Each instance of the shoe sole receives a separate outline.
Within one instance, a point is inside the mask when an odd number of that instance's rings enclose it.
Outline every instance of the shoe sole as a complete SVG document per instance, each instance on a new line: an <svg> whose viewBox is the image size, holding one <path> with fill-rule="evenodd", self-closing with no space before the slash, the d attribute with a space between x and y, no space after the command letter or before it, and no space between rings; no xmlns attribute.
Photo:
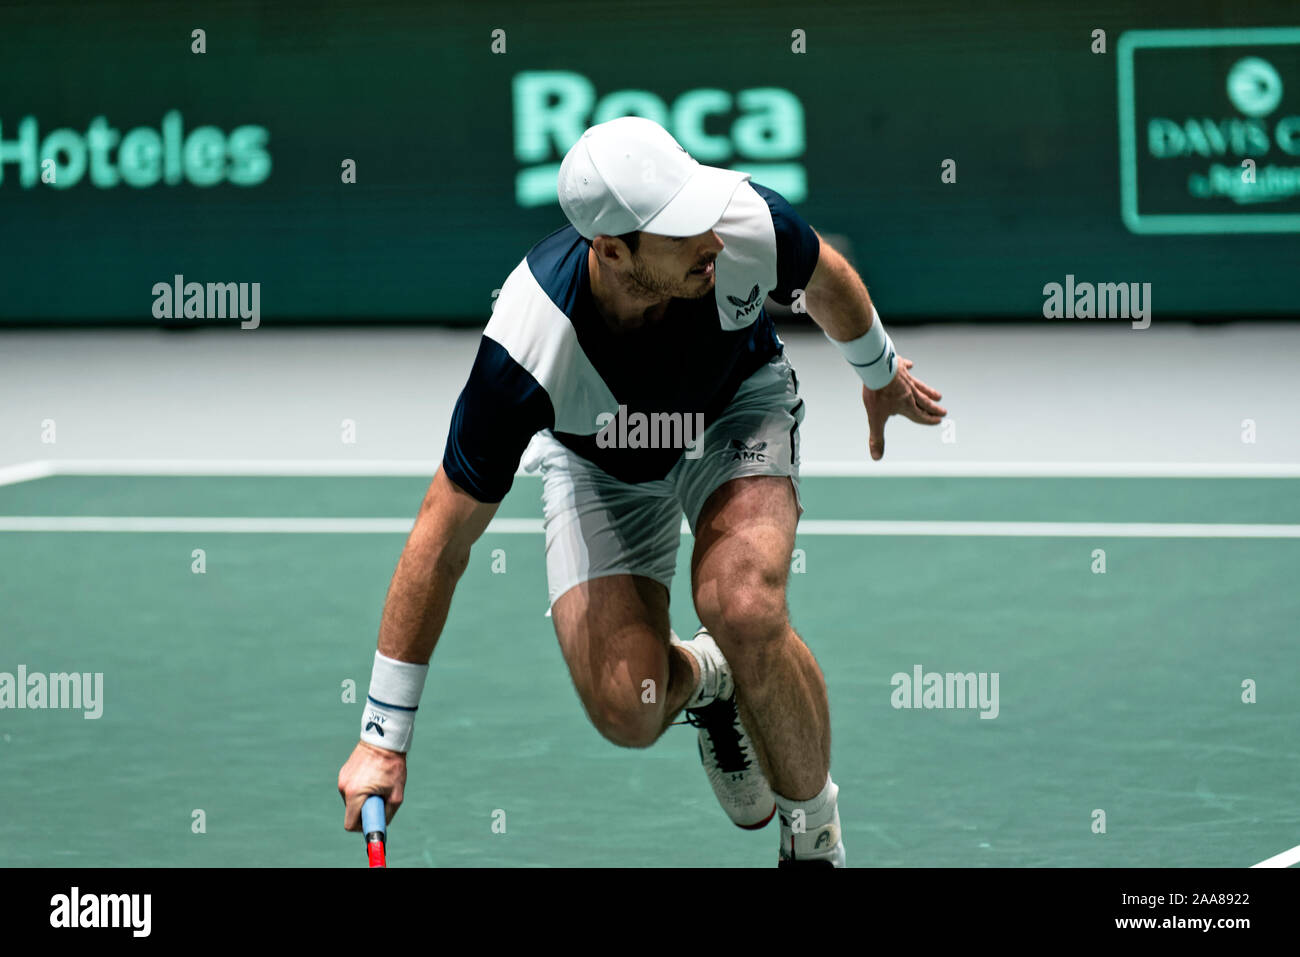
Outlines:
<svg viewBox="0 0 1300 957"><path fill-rule="evenodd" d="M762 829L768 825L775 816L777 808L774 802L770 811L761 821L750 824L742 823L728 816L736 826L742 829L754 831ZM703 761L703 744L697 740L698 753Z"/></svg>
<svg viewBox="0 0 1300 957"><path fill-rule="evenodd" d="M833 868L835 866L831 861L822 859L812 860L799 860L779 859L778 868L792 867L816 866Z"/></svg>
<svg viewBox="0 0 1300 957"><path fill-rule="evenodd" d="M771 812L760 822L752 824L743 824L733 821L739 828L747 830L759 830L767 826L775 816L776 812L776 806L774 802Z"/></svg>

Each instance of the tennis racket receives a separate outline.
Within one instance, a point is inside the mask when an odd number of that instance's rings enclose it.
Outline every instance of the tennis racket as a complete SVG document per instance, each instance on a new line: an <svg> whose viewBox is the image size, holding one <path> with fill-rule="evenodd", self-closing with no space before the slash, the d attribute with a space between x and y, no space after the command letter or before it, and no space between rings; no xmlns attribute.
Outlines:
<svg viewBox="0 0 1300 957"><path fill-rule="evenodd" d="M362 830L366 844L369 868L386 868L386 820L384 799L378 795L372 795L365 800L362 809Z"/></svg>

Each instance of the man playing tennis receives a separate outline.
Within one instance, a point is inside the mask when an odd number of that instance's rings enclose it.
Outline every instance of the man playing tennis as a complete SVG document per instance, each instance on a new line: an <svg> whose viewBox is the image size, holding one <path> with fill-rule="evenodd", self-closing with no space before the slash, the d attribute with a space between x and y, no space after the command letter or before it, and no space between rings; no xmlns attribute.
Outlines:
<svg viewBox="0 0 1300 957"><path fill-rule="evenodd" d="M713 790L731 820L741 828L760 829L779 811L779 865L845 865L831 761L827 691L817 661L789 623L785 589L799 515L797 430L804 413L794 374L762 303L768 294L783 304L799 302L861 375L872 459L883 456L885 421L895 413L925 425L941 421L940 394L909 375L910 361L898 358L858 274L777 193L750 182L747 174L699 165L664 129L648 119L627 116L591 127L568 152L559 171L559 200L570 224L536 244L505 282L452 418L447 446L394 575L385 605L360 741L339 775L346 829L356 831L365 796L384 795L390 819L402 802L414 714L457 581L521 463L542 475L549 591L555 632L585 711L602 736L623 747L648 747L685 709ZM683 642L670 629L669 600L683 512L694 535L690 583L702 630Z"/></svg>

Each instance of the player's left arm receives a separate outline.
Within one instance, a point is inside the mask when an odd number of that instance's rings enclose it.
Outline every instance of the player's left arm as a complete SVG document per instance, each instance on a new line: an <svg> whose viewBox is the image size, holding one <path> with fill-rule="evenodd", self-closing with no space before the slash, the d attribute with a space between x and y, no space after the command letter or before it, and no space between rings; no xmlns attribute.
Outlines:
<svg viewBox="0 0 1300 957"><path fill-rule="evenodd" d="M855 339L867 333L872 323L872 303L864 283L850 263L822 237L816 234L820 243L817 261L804 296L809 315L833 340L842 341Z"/></svg>
<svg viewBox="0 0 1300 957"><path fill-rule="evenodd" d="M809 316L833 340L840 343L861 339L871 331L875 312L865 285L857 272L843 256L818 235L820 246L816 265L804 291L804 300ZM885 385L874 390L863 385L862 395L869 422L869 449L873 460L882 459L884 452L884 425L889 416L898 414L920 424L937 425L948 412L935 403L942 397L938 391L910 375L913 361L899 356L895 376Z"/></svg>

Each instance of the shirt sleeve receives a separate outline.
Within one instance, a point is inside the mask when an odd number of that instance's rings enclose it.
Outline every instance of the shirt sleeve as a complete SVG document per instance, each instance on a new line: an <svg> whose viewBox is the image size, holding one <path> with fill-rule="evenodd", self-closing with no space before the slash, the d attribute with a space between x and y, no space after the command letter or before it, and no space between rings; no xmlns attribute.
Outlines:
<svg viewBox="0 0 1300 957"><path fill-rule="evenodd" d="M777 254L777 286L769 293L774 300L784 305L793 304L796 290L806 290L819 258L820 241L810 225L800 216L783 196L771 189L751 183L754 189L767 203L775 230Z"/></svg>
<svg viewBox="0 0 1300 957"><path fill-rule="evenodd" d="M535 433L554 425L554 410L546 390L493 339L483 336L468 380L458 399L453 412L442 466L446 476L482 504L500 502L510 489L523 452Z"/></svg>

